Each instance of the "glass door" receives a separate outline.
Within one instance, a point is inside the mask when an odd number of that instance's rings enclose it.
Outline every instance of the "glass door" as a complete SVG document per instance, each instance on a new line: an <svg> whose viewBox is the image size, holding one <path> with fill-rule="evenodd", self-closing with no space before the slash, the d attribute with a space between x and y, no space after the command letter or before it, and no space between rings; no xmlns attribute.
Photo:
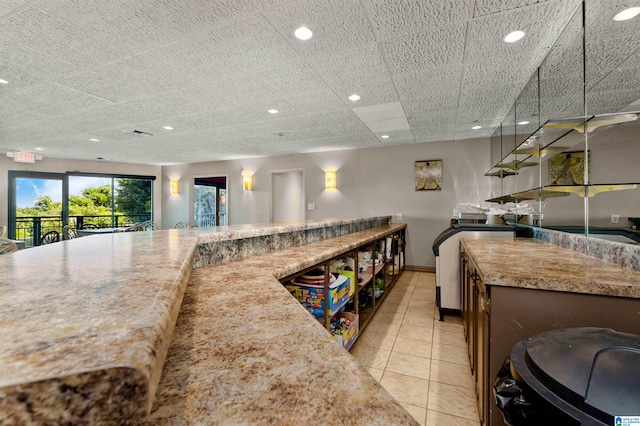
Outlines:
<svg viewBox="0 0 640 426"><path fill-rule="evenodd" d="M20 171L9 171L9 210L8 214L9 218L8 231L9 238L25 241L25 247L37 246L47 242L62 240L63 236L62 229L63 225L68 223L69 219L68 209L67 178L66 174L28 172Z"/></svg>
<svg viewBox="0 0 640 426"><path fill-rule="evenodd" d="M196 227L220 226L227 226L227 199L226 176L214 177L194 178L194 217L193 222Z"/></svg>

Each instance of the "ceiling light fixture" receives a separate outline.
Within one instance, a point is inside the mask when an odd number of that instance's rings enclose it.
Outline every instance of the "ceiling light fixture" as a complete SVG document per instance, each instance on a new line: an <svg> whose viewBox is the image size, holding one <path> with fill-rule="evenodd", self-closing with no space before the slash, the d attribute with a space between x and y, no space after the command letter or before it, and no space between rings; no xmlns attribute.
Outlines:
<svg viewBox="0 0 640 426"><path fill-rule="evenodd" d="M4 80L5 79L0 79L0 84L8 84L8 81Z"/></svg>
<svg viewBox="0 0 640 426"><path fill-rule="evenodd" d="M309 28L302 26L295 30L294 34L295 34L296 38L300 39L301 40L307 40L313 37L313 33Z"/></svg>
<svg viewBox="0 0 640 426"><path fill-rule="evenodd" d="M163 126L163 129L168 130L173 130L173 127L169 126Z"/></svg>
<svg viewBox="0 0 640 426"><path fill-rule="evenodd" d="M272 114L277 114L278 112L278 110L274 109L269 109L268 112Z"/></svg>
<svg viewBox="0 0 640 426"><path fill-rule="evenodd" d="M525 125L530 123L531 122L525 120L523 121L518 122L518 125Z"/></svg>
<svg viewBox="0 0 640 426"><path fill-rule="evenodd" d="M38 151L43 151L44 149L45 148L37 147L34 149Z"/></svg>
<svg viewBox="0 0 640 426"><path fill-rule="evenodd" d="M380 137L383 139L388 139L389 137L389 135L385 135L387 134L383 135Z"/></svg>
<svg viewBox="0 0 640 426"><path fill-rule="evenodd" d="M476 125L472 127L473 130L477 130L482 128L482 126L478 125Z"/></svg>
<svg viewBox="0 0 640 426"><path fill-rule="evenodd" d="M517 41L523 38L525 34L523 31L514 31L505 36L504 41L508 43L512 43Z"/></svg>
<svg viewBox="0 0 640 426"><path fill-rule="evenodd" d="M614 16L613 20L616 21L622 21L631 19L639 15L640 13L640 7L630 7L620 12Z"/></svg>
<svg viewBox="0 0 640 426"><path fill-rule="evenodd" d="M361 98L360 96L356 94L353 94L349 96L348 99L355 102L356 101L360 100Z"/></svg>
<svg viewBox="0 0 640 426"><path fill-rule="evenodd" d="M98 142L101 140L94 138L92 138L88 140L90 140L90 141L94 142Z"/></svg>

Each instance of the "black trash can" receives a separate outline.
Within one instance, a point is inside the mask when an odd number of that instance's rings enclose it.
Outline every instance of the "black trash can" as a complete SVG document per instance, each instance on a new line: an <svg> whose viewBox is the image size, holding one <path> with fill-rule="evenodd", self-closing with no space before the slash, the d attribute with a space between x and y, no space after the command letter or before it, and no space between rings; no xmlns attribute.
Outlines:
<svg viewBox="0 0 640 426"><path fill-rule="evenodd" d="M521 341L514 346L494 385L494 394L496 403L503 413L506 423L513 425L615 425L621 416L640 416L640 336L616 332L610 329L596 328L569 328L549 331Z"/></svg>

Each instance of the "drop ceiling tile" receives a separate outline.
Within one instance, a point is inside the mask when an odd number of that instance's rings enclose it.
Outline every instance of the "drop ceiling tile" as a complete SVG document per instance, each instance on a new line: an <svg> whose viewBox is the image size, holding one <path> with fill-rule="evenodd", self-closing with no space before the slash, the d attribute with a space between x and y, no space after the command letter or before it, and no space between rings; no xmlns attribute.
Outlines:
<svg viewBox="0 0 640 426"><path fill-rule="evenodd" d="M435 0L375 0L364 3L364 7L368 10L379 37L384 40L399 36L428 31L441 26L445 26L468 19L470 7L474 2L467 0L453 0L449 1Z"/></svg>
<svg viewBox="0 0 640 426"><path fill-rule="evenodd" d="M389 67L393 76L399 76L407 74L416 74L422 72L427 72L431 69L453 64L462 64L465 46L465 38L466 24L459 24L453 26L422 33L410 35L387 41L382 44L382 49L388 60Z"/></svg>
<svg viewBox="0 0 640 426"><path fill-rule="evenodd" d="M30 0L6 0L2 2L0 4L0 18L28 2Z"/></svg>
<svg viewBox="0 0 640 426"><path fill-rule="evenodd" d="M78 71L70 64L47 55L38 53L28 48L4 38L0 37L0 56L2 63L0 71L0 77L10 82L10 84L0 86L0 97L4 94L21 90L59 76Z"/></svg>
<svg viewBox="0 0 640 426"><path fill-rule="evenodd" d="M364 81L378 80L387 81L389 75L381 52L377 43L374 43L354 49L344 50L327 54L315 55L309 58L308 62L313 69L329 84L334 84L339 83L356 78L360 78Z"/></svg>
<svg viewBox="0 0 640 426"><path fill-rule="evenodd" d="M413 99L421 99L434 96L449 96L457 99L462 73L462 69L461 65L455 65L442 68L428 70L428 71L400 76L394 78L395 84L401 99L405 101Z"/></svg>
<svg viewBox="0 0 640 426"><path fill-rule="evenodd" d="M336 136L330 129L323 127L314 127L312 128L306 128L291 130L291 132L301 139L304 140L313 139L328 138Z"/></svg>
<svg viewBox="0 0 640 426"><path fill-rule="evenodd" d="M363 46L375 42L373 31L368 25L365 12L360 6L360 2L337 0L303 0L290 3L278 8L264 13L275 28L279 28L284 35L288 37L287 42L292 44L304 55L313 55L321 53L338 52L358 46ZM293 34L300 25L305 25L313 31L314 35L311 39L302 41L295 38Z"/></svg>
<svg viewBox="0 0 640 426"><path fill-rule="evenodd" d="M547 2L550 0L476 0L474 6L474 10L473 17L479 17L494 14L538 4Z"/></svg>
<svg viewBox="0 0 640 426"><path fill-rule="evenodd" d="M5 18L0 21L0 36L21 44L37 52L57 57L80 68L91 66L110 61L123 56L125 52L113 47L107 39L102 38L93 30L87 30L81 29L59 19L50 16L35 7L27 7Z"/></svg>
<svg viewBox="0 0 640 426"><path fill-rule="evenodd" d="M399 101L397 93L393 86L391 79L387 82L376 81L371 83L365 82L353 82L353 84L336 85L332 86L340 98L346 100L347 105L358 106L366 106L390 103ZM348 97L354 93L359 95L362 98L355 102L348 100Z"/></svg>
<svg viewBox="0 0 640 426"><path fill-rule="evenodd" d="M306 94L283 98L289 104L308 115L317 114L325 112L344 112L348 111L345 100L337 96L333 91L328 88L325 89L315 90Z"/></svg>
<svg viewBox="0 0 640 426"><path fill-rule="evenodd" d="M212 30L206 34L205 38L208 42L211 50L215 55L223 58L230 64L235 66L244 71L254 71L275 68L289 62L299 62L301 58L295 49L289 45L270 23L259 16L252 15L233 24Z"/></svg>
<svg viewBox="0 0 640 426"><path fill-rule="evenodd" d="M290 118L284 118L274 117L274 119L269 121L270 124L274 126L281 131L289 131L293 132L298 130L307 129L317 128L318 124L310 118L303 116L298 116Z"/></svg>
<svg viewBox="0 0 640 426"><path fill-rule="evenodd" d="M280 97L292 97L306 94L310 92L327 88L326 84L314 71L310 66L302 62L293 63L263 71L248 73L248 77L259 82L267 87Z"/></svg>

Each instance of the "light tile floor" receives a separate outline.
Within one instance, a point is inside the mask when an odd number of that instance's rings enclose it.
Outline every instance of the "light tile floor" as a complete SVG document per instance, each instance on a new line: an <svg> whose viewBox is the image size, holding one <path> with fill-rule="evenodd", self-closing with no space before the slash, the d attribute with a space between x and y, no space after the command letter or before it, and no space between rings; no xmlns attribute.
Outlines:
<svg viewBox="0 0 640 426"><path fill-rule="evenodd" d="M351 353L379 382L420 424L430 426L445 425L474 426L480 424L477 408L473 379L471 375L461 319L455 316L446 316L444 322L439 322L435 301L435 273L405 271L357 341Z"/></svg>

